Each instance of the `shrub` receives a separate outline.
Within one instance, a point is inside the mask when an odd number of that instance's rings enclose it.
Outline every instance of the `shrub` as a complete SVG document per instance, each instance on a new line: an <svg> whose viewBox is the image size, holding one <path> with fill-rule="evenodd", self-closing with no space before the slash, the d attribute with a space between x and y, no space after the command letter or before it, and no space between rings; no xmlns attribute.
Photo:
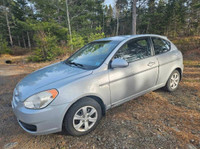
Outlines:
<svg viewBox="0 0 200 149"><path fill-rule="evenodd" d="M173 39L172 41L178 48L180 50L184 53L189 50L199 49L200 45L200 37L196 37L198 36L194 37L185 37Z"/></svg>
<svg viewBox="0 0 200 149"><path fill-rule="evenodd" d="M29 60L34 61L38 61L36 62L43 61L47 61L47 60L49 61L60 55L64 53L61 48L57 45L58 39L57 40L56 36L51 36L51 34L50 33L46 34L45 32L41 31L39 32L34 37L35 42L36 40L37 47L34 51L33 56L32 54L29 58Z"/></svg>
<svg viewBox="0 0 200 149"><path fill-rule="evenodd" d="M29 26L35 31L34 38L33 38L36 44L36 48L33 53L29 58L30 61L48 61L53 59L56 57L65 53L59 45L64 46L67 40L67 28L61 26L55 22L53 21L46 22L42 22L38 21L37 23L29 21Z"/></svg>
<svg viewBox="0 0 200 149"><path fill-rule="evenodd" d="M69 46L73 46L73 50L74 48L75 50L80 48L84 46L85 42L82 36L76 32L73 32L72 35L72 40L71 42L69 35L68 38L68 44Z"/></svg>
<svg viewBox="0 0 200 149"><path fill-rule="evenodd" d="M91 33L88 38L88 42L91 42L98 39L104 38L105 36L104 32L102 32L102 28L99 26L100 27L96 27L95 32L96 33Z"/></svg>
<svg viewBox="0 0 200 149"><path fill-rule="evenodd" d="M10 54L11 52L10 48L8 48L8 44L6 40L5 40L1 34L0 35L0 54Z"/></svg>
<svg viewBox="0 0 200 149"><path fill-rule="evenodd" d="M13 46L11 49L12 52L10 53L13 55L24 55L30 52L30 49L24 48L17 46Z"/></svg>
<svg viewBox="0 0 200 149"><path fill-rule="evenodd" d="M46 33L51 33L51 35L53 35L57 37L57 41L67 41L67 33L68 29L60 25L52 20L48 21L50 22L41 22L39 21L36 23L29 22L30 27L35 31L37 32L40 31L38 32L42 31Z"/></svg>
<svg viewBox="0 0 200 149"><path fill-rule="evenodd" d="M95 32L96 33L91 33L88 35L82 35L74 31L72 34L72 41L70 41L70 38L68 34L68 44L69 48L71 46L73 46L73 49L76 50L84 46L86 43L91 42L98 39L104 38L105 36L104 32L102 32L102 28L99 26L100 27L96 27Z"/></svg>

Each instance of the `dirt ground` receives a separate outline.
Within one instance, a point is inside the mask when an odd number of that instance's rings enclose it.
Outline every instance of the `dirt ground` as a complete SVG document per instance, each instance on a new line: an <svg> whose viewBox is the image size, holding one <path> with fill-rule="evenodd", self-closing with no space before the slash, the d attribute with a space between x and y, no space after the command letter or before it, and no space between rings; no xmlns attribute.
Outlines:
<svg viewBox="0 0 200 149"><path fill-rule="evenodd" d="M50 134L50 135L37 136L31 135L22 130L18 124L14 115L11 107L12 93L15 86L22 78L39 67L40 67L49 63L37 64L32 63L28 64L21 63L15 64L3 64L3 59L0 65L0 148L17 148L21 149L26 148L33 149L44 148L42 149L51 148L65 149L70 148L134 148L171 149L185 148L188 149L196 149L200 148L200 60L197 55L195 58L188 58L184 60L185 68L183 78L177 91L170 93L160 89L130 101L122 105L108 111L105 117L103 117L100 123L95 130L86 136L76 137L68 136L63 133ZM186 54L191 55L191 53L187 53Z"/></svg>

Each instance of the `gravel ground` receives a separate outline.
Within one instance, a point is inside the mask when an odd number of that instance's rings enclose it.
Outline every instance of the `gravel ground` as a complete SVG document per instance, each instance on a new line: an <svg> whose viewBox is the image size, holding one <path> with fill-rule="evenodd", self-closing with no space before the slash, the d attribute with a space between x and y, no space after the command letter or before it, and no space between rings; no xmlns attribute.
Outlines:
<svg viewBox="0 0 200 149"><path fill-rule="evenodd" d="M200 148L200 69L199 65L200 61L189 61L185 61L186 66L185 67L183 79L177 91L170 93L160 89L130 101L122 105L112 109L107 112L105 117L103 117L100 123L95 130L86 136L78 137L67 136L64 132L54 134L39 136L30 135L20 128L12 111L11 105L12 93L15 86L23 77L35 69L27 65L20 66L16 65L6 65L4 64L0 65L0 148L10 149L11 148L17 148L21 149L26 148L32 149L45 148L56 148L60 149L75 148L145 148L161 148L172 149L177 148L196 149Z"/></svg>

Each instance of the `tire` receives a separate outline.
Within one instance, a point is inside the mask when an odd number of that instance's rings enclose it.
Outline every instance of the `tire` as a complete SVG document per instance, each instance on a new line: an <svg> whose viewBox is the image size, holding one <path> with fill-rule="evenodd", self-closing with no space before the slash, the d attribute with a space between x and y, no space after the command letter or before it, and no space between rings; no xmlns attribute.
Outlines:
<svg viewBox="0 0 200 149"><path fill-rule="evenodd" d="M67 132L69 134L73 136L80 136L85 135L94 130L99 122L102 116L102 111L101 107L98 102L97 103L94 99L87 97L77 101L76 103L72 105L66 114L64 118L64 124L63 122L64 128Z"/></svg>
<svg viewBox="0 0 200 149"><path fill-rule="evenodd" d="M180 80L180 74L178 70L174 70L170 76L166 84L165 89L170 92L171 92L175 91L178 87Z"/></svg>

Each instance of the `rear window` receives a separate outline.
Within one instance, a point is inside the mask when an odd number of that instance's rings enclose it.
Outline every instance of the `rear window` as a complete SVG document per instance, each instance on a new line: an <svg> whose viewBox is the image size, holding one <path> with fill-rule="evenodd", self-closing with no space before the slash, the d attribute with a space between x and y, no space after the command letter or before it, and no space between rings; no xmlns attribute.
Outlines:
<svg viewBox="0 0 200 149"><path fill-rule="evenodd" d="M166 52L169 51L171 47L170 42L167 41L163 39L159 38L155 38L153 37L152 39L154 47L155 55L161 54Z"/></svg>

